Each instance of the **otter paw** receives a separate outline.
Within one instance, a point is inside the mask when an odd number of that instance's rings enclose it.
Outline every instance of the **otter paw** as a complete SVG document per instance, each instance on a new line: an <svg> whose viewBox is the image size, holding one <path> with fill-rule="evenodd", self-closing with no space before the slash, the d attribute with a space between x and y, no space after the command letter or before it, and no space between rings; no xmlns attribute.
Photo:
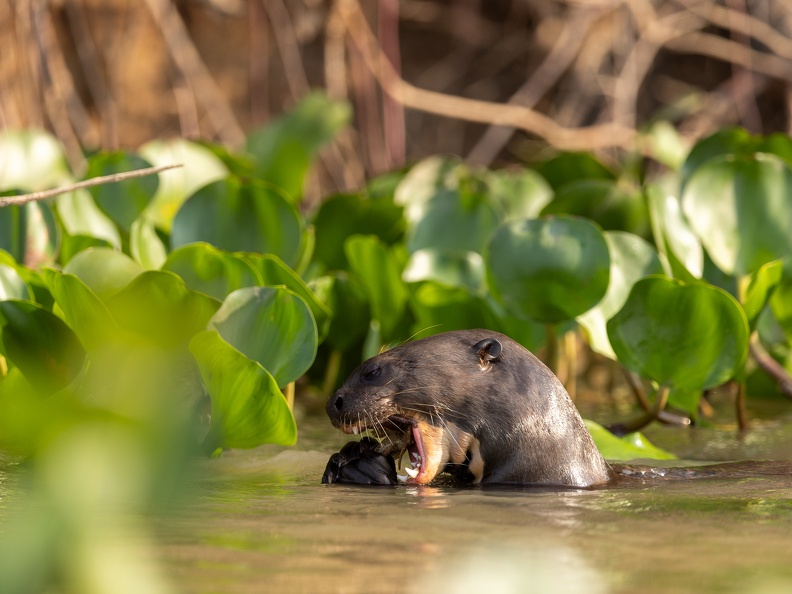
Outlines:
<svg viewBox="0 0 792 594"><path fill-rule="evenodd" d="M397 483L395 464L393 459L380 453L375 449L379 444L371 438L365 437L359 441L347 443L340 451L331 456L322 478L322 484L340 483L345 484L380 485L393 485Z"/></svg>

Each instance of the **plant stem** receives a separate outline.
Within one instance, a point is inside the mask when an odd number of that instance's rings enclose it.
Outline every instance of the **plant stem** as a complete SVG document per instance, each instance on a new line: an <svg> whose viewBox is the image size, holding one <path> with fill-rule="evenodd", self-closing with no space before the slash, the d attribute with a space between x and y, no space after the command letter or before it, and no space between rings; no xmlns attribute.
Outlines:
<svg viewBox="0 0 792 594"><path fill-rule="evenodd" d="M295 385L295 382L291 382L284 388L284 394L286 398L289 408L293 413L294 407Z"/></svg>
<svg viewBox="0 0 792 594"><path fill-rule="evenodd" d="M333 349L329 355L321 390L322 395L326 397L330 396L337 381L341 363L342 355L341 351L337 349Z"/></svg>
<svg viewBox="0 0 792 594"><path fill-rule="evenodd" d="M740 431L746 431L749 427L746 411L745 402L745 386L744 382L737 382L737 391L735 400L736 410L736 414L738 425Z"/></svg>
<svg viewBox="0 0 792 594"><path fill-rule="evenodd" d="M749 350L751 355L762 370L773 378L778 384L778 388L781 393L788 398L792 400L792 377L787 370L776 361L764 348L759 341L758 335L755 331L751 336L749 343Z"/></svg>

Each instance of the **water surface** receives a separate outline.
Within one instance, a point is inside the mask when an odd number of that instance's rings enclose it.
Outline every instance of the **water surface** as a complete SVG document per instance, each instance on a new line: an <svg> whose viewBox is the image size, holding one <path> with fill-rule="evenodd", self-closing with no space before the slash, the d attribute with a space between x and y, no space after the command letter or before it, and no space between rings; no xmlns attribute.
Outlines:
<svg viewBox="0 0 792 594"><path fill-rule="evenodd" d="M318 483L328 457L346 441L346 436L331 434L323 422L301 424L301 442L293 449L266 447L247 452L234 452L204 463L214 478L200 480L195 499L175 516L158 522L162 562L185 593L312 592L486 592L689 593L726 592L778 593L792 591L792 479L790 475L684 480L639 480L600 490L497 489L434 487L376 487L324 486ZM695 461L755 458L792 459L792 422L772 422L759 427L743 438L735 431L654 429L650 437Z"/></svg>

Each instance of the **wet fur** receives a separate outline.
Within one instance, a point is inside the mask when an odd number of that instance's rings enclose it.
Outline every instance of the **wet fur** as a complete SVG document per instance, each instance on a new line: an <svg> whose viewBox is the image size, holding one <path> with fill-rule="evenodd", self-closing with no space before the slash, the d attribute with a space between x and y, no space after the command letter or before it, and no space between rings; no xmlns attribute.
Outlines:
<svg viewBox="0 0 792 594"><path fill-rule="evenodd" d="M385 434L380 422L395 414L420 414L433 425L447 428L451 423L478 440L483 467L482 484L535 484L586 487L610 481L611 471L594 444L577 410L556 376L531 353L507 336L487 330L466 330L445 333L404 344L364 362L350 377L328 403L328 414L336 427L364 420L378 434ZM496 361L486 362L473 346L487 338L496 338L502 348ZM380 370L376 377L366 379L376 369Z"/></svg>

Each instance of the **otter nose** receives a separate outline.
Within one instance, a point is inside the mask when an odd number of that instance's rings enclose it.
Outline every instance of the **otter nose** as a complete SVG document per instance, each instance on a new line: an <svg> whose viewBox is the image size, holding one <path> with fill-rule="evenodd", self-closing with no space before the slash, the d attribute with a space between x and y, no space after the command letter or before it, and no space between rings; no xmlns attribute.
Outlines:
<svg viewBox="0 0 792 594"><path fill-rule="evenodd" d="M344 405L344 399L342 395L337 391L328 401L326 405L326 411L328 415L331 419L338 418L341 413L342 413Z"/></svg>

